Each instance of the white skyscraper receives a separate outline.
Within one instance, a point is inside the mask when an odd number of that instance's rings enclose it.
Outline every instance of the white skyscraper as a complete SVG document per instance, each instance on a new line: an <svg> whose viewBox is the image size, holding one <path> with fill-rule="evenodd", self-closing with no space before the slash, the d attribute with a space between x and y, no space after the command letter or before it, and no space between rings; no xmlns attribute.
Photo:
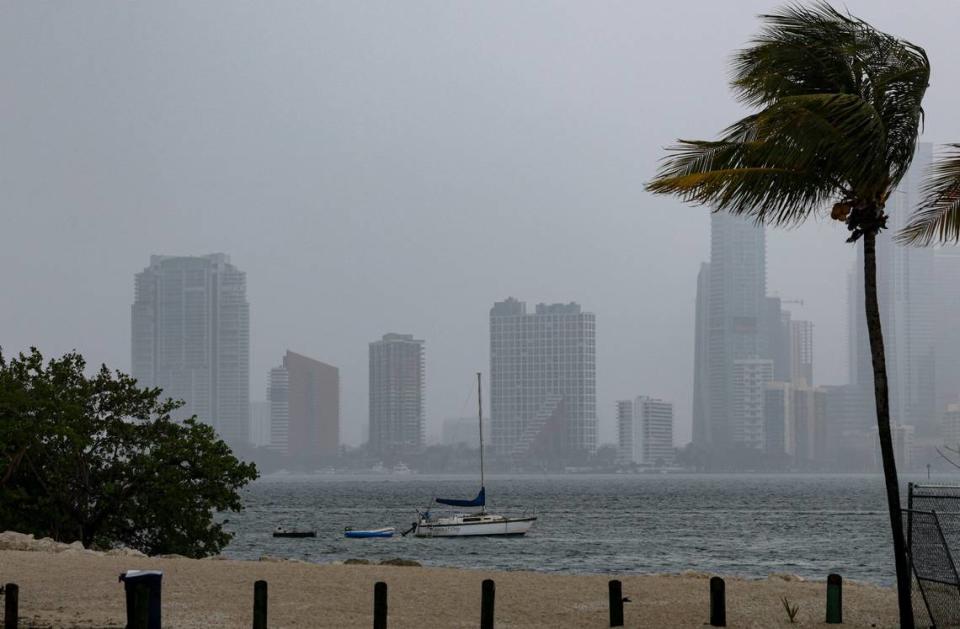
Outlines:
<svg viewBox="0 0 960 629"><path fill-rule="evenodd" d="M731 418L734 442L756 449L764 449L766 444L764 406L767 384L773 381L773 361L768 359L745 359L733 361L733 387L731 399Z"/></svg>
<svg viewBox="0 0 960 629"><path fill-rule="evenodd" d="M423 447L425 439L425 409L424 405L425 375L424 341L415 339L411 334L390 334L383 335L381 340L371 342L369 346L369 444L372 451L385 456L393 455L398 456L417 451Z"/></svg>
<svg viewBox="0 0 960 629"><path fill-rule="evenodd" d="M530 457L557 459L594 452L597 444L595 336L595 315L582 311L578 304L539 304L533 314L527 314L525 302L510 298L495 304L490 312L490 374L492 437L496 452L523 460Z"/></svg>
<svg viewBox="0 0 960 629"><path fill-rule="evenodd" d="M633 400L617 401L618 441L618 461L623 464L652 465L662 466L672 463L674 456L673 433L673 403L645 396L640 396Z"/></svg>
<svg viewBox="0 0 960 629"><path fill-rule="evenodd" d="M162 388L165 396L185 400L184 415L196 414L199 419L212 425L221 437L231 445L249 444L249 306L246 299L246 275L232 265L224 253L197 257L151 256L150 266L135 276L135 301L132 307L131 373L141 385Z"/></svg>

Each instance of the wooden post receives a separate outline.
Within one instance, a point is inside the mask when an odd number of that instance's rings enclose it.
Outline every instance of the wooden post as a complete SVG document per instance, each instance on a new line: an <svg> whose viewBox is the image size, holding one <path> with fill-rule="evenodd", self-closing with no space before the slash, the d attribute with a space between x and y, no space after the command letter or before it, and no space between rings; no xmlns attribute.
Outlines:
<svg viewBox="0 0 960 629"><path fill-rule="evenodd" d="M254 585L253 629L267 629L268 607L268 585L266 581L262 580L257 580Z"/></svg>
<svg viewBox="0 0 960 629"><path fill-rule="evenodd" d="M495 582L491 579L485 579L482 583L481 620L481 629L494 629L495 592Z"/></svg>
<svg viewBox="0 0 960 629"><path fill-rule="evenodd" d="M718 577L712 577L710 580L710 625L717 627L726 627L725 587L724 579Z"/></svg>
<svg viewBox="0 0 960 629"><path fill-rule="evenodd" d="M150 587L144 583L140 583L135 586L134 597L134 615L132 627L129 629L149 629Z"/></svg>
<svg viewBox="0 0 960 629"><path fill-rule="evenodd" d="M387 594L387 584L384 582L376 582L374 590L374 612L373 629L387 629L387 617L388 613Z"/></svg>
<svg viewBox="0 0 960 629"><path fill-rule="evenodd" d="M18 604L18 597L19 589L17 584L13 583L7 583L4 588L5 603L4 606L5 610L4 615L4 629L18 629L18 619L19 615Z"/></svg>
<svg viewBox="0 0 960 629"><path fill-rule="evenodd" d="M608 585L609 597L609 620L610 627L620 627L624 625L623 605L622 588L622 584L620 580L610 580Z"/></svg>
<svg viewBox="0 0 960 629"><path fill-rule="evenodd" d="M842 624L842 579L840 575L836 574L829 574L827 581L826 624Z"/></svg>

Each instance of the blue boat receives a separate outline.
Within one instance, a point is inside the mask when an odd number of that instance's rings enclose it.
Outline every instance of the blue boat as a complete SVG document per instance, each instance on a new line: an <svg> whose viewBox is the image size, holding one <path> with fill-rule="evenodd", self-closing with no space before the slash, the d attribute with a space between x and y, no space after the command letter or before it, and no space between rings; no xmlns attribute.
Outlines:
<svg viewBox="0 0 960 629"><path fill-rule="evenodd" d="M391 538L395 533L395 527L390 527L368 530L359 530L347 527L344 533L345 537L350 538Z"/></svg>

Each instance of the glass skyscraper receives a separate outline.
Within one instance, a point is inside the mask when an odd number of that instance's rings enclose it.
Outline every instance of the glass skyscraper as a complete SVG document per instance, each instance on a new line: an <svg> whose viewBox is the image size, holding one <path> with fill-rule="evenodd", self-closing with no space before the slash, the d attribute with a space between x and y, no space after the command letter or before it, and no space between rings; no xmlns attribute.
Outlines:
<svg viewBox="0 0 960 629"><path fill-rule="evenodd" d="M249 305L246 298L246 276L231 264L227 255L220 253L197 257L151 256L150 265L135 276L135 300L131 310L132 327L131 372L141 385L162 388L164 396L185 401L182 416L196 415L200 420L212 425L222 439L235 446L249 444Z"/></svg>

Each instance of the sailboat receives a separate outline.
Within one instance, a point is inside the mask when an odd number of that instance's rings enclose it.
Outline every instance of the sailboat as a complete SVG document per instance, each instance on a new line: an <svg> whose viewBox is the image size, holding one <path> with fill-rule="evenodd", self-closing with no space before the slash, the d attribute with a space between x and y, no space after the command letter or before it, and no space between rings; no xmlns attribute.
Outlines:
<svg viewBox="0 0 960 629"><path fill-rule="evenodd" d="M478 371L477 378L479 432L480 438L480 475L481 485L478 495L472 499L458 499L436 498L436 502L442 505L465 508L479 507L479 511L468 513L456 512L451 514L434 516L428 511L417 511L419 517L413 527L415 537L509 536L521 536L528 532L537 518L533 516L510 516L488 513L485 508L484 452L482 420L482 396L481 375Z"/></svg>

